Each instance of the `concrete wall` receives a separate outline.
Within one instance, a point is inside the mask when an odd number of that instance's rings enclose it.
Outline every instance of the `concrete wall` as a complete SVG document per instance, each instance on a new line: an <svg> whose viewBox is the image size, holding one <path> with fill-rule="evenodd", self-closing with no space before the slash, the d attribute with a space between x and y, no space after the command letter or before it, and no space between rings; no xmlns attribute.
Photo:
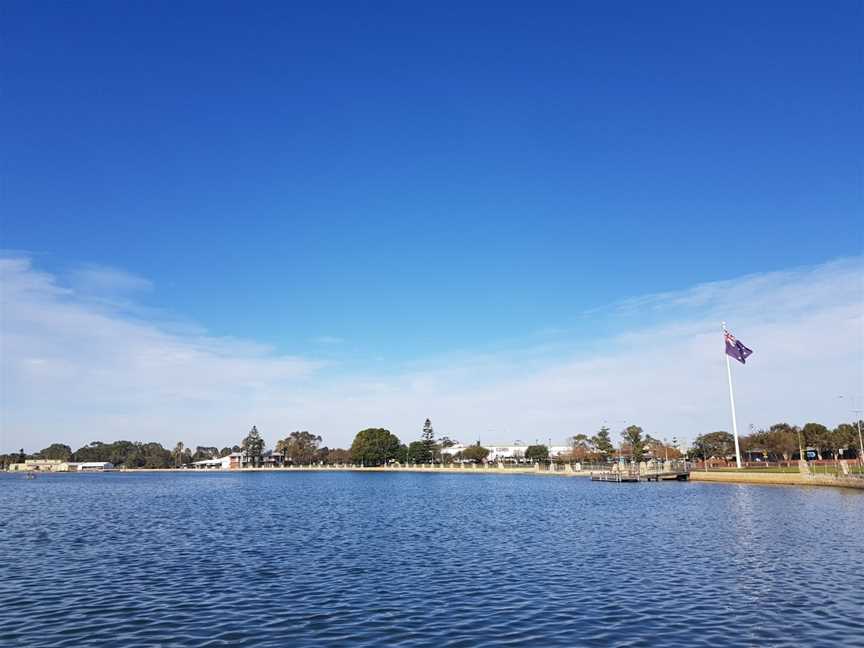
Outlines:
<svg viewBox="0 0 864 648"><path fill-rule="evenodd" d="M693 471L690 476L691 481L723 483L738 483L772 485L794 485L817 486L827 486L864 489L864 479L850 478L840 478L823 475L813 475L809 476L791 473L778 473L764 474L743 472L739 473L731 472L715 472Z"/></svg>

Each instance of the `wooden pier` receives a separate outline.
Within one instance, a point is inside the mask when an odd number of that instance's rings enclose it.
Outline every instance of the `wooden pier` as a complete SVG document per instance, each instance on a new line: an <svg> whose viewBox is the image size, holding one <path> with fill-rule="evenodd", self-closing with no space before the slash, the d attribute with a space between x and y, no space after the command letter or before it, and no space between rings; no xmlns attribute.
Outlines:
<svg viewBox="0 0 864 648"><path fill-rule="evenodd" d="M616 483L628 483L670 481L688 481L690 474L689 469L674 469L676 470L656 471L622 470L612 470L597 472L591 472L591 480L594 481Z"/></svg>

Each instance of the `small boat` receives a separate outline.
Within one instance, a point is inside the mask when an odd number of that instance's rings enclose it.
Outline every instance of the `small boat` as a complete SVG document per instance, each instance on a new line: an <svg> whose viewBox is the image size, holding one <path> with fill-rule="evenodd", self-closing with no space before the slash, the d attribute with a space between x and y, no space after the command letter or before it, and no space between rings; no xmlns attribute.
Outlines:
<svg viewBox="0 0 864 648"><path fill-rule="evenodd" d="M28 472L25 477L25 479L35 479L36 477L35 473L31 472Z"/></svg>

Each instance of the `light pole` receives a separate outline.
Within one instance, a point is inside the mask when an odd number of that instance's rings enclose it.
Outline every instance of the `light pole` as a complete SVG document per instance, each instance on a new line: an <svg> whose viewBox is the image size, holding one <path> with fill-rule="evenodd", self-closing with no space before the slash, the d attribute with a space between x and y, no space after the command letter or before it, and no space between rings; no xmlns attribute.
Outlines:
<svg viewBox="0 0 864 648"><path fill-rule="evenodd" d="M804 454L804 449L801 436L801 431L799 427L795 426L797 436L799 445L799 460L806 460Z"/></svg>
<svg viewBox="0 0 864 648"><path fill-rule="evenodd" d="M859 441L859 463L864 467L864 438L862 438L861 417L862 409L853 409L852 412L856 414L856 421L858 433Z"/></svg>

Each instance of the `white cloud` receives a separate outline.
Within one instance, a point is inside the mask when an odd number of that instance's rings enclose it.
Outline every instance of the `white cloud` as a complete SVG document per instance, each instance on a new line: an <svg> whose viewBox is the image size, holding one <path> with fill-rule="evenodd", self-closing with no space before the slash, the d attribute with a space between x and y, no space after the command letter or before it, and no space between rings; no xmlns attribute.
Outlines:
<svg viewBox="0 0 864 648"><path fill-rule="evenodd" d="M215 338L195 329L178 330L107 303L96 303L20 258L0 259L2 286L2 408L0 452L24 446L33 451L57 440L76 446L93 440L140 439L222 446L235 443L254 422L270 442L294 429L308 429L323 435L329 445L347 445L357 430L373 425L388 427L405 440L416 437L424 419L431 416L438 433L465 440L561 439L575 432L595 430L604 420L617 429L625 421L638 423L654 436L690 438L701 432L730 427L720 320L726 318L732 331L756 351L746 366L733 366L740 429L786 420L797 424L816 419L831 425L850 417L848 398L864 393L864 275L861 258L696 286L688 290L625 300L594 316L593 327L616 332L585 345L586 331L556 332L554 341L520 345L488 354L448 353L385 372L345 373L332 377L338 367L310 358L281 356L255 342Z"/></svg>

